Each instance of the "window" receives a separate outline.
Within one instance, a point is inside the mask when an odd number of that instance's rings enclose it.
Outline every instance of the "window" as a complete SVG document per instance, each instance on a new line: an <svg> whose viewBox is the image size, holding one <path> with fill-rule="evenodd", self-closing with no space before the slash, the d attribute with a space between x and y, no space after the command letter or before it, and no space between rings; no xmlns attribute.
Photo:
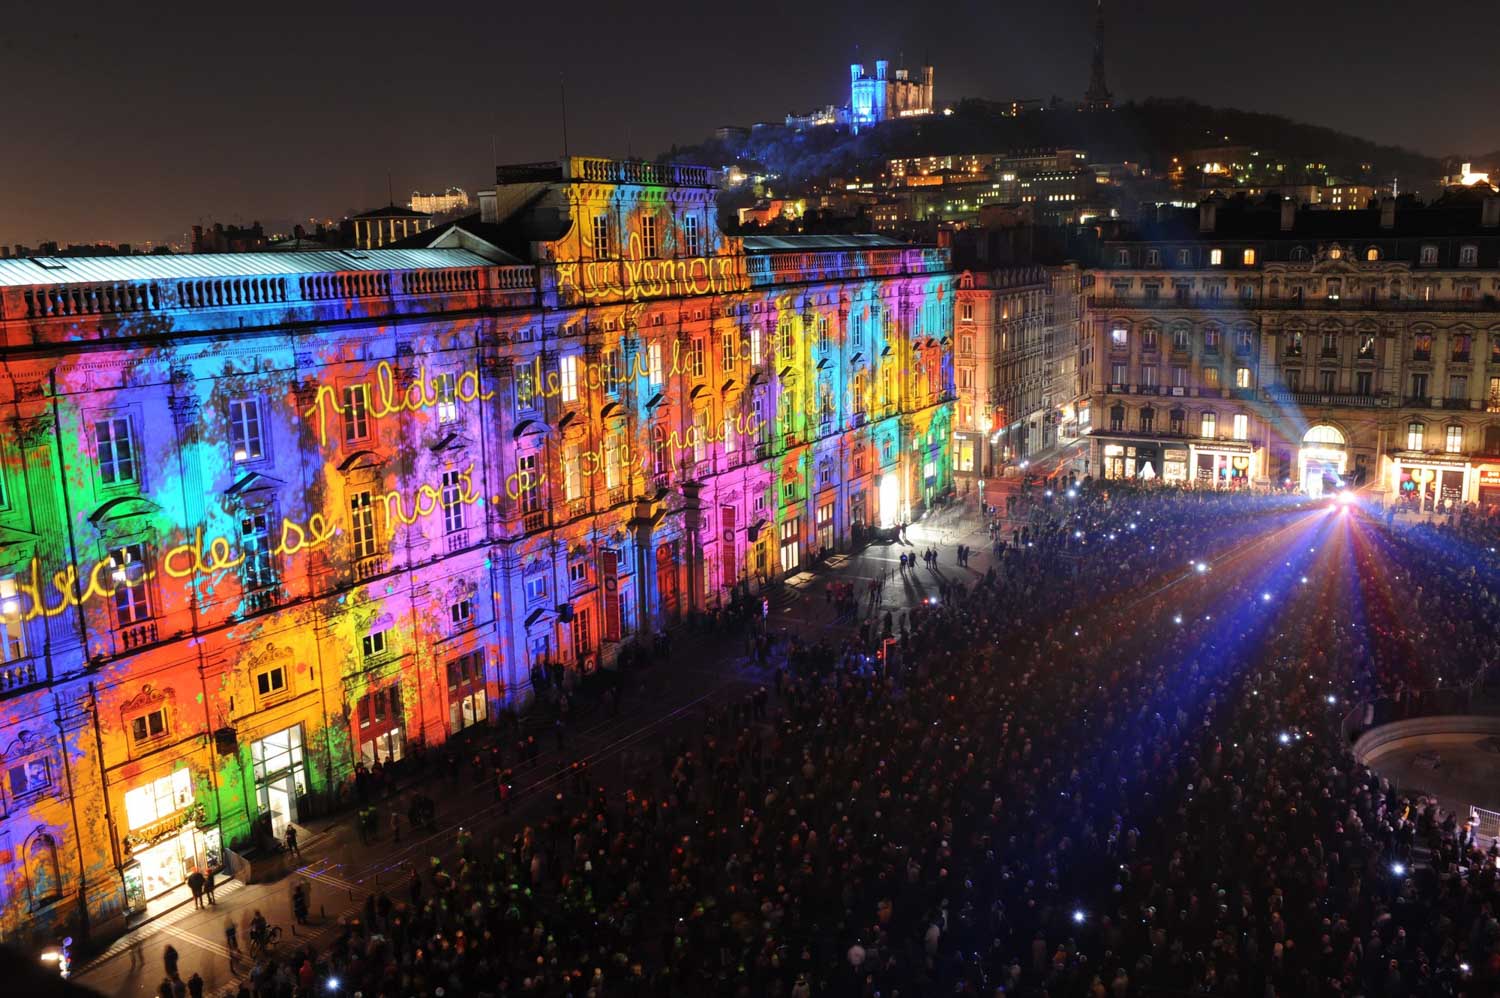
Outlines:
<svg viewBox="0 0 1500 998"><path fill-rule="evenodd" d="M1218 390L1221 386L1220 369L1216 366L1208 366L1203 369L1204 386L1209 389Z"/></svg>
<svg viewBox="0 0 1500 998"><path fill-rule="evenodd" d="M1362 396L1370 396L1373 392L1373 372L1367 371L1356 372L1355 379L1355 394Z"/></svg>
<svg viewBox="0 0 1500 998"><path fill-rule="evenodd" d="M1174 409L1169 412L1169 432L1174 435L1181 435L1184 433L1185 419L1185 411L1180 409Z"/></svg>
<svg viewBox="0 0 1500 998"><path fill-rule="evenodd" d="M686 255L693 257L702 255L701 237L699 227L699 218L695 215L686 215L682 221L682 230Z"/></svg>
<svg viewBox="0 0 1500 998"><path fill-rule="evenodd" d="M352 493L349 501L350 509L352 553L355 559L369 558L375 554L375 533L371 491L365 490Z"/></svg>
<svg viewBox="0 0 1500 998"><path fill-rule="evenodd" d="M473 619L473 597L464 597L449 605L450 623L453 629L460 630L469 626Z"/></svg>
<svg viewBox="0 0 1500 998"><path fill-rule="evenodd" d="M388 649L388 629L382 629L371 632L363 637L362 642L363 657L367 662L385 654Z"/></svg>
<svg viewBox="0 0 1500 998"><path fill-rule="evenodd" d="M125 795L126 822L129 830L134 830L150 825L175 814L193 802L192 776L190 768L183 768L140 787L127 791Z"/></svg>
<svg viewBox="0 0 1500 998"><path fill-rule="evenodd" d="M1116 264L1122 266L1128 266L1130 262L1130 254L1128 250L1124 249L1120 249L1116 251Z"/></svg>
<svg viewBox="0 0 1500 998"><path fill-rule="evenodd" d="M1143 387L1154 388L1158 386L1158 368L1154 366L1146 366L1141 369L1141 384Z"/></svg>
<svg viewBox="0 0 1500 998"><path fill-rule="evenodd" d="M1128 375L1128 365L1121 363L1116 363L1111 365L1111 383L1119 385L1127 383Z"/></svg>
<svg viewBox="0 0 1500 998"><path fill-rule="evenodd" d="M2 577L0 581L0 662L7 664L19 661L27 657L24 626L21 614L16 581L14 577Z"/></svg>
<svg viewBox="0 0 1500 998"><path fill-rule="evenodd" d="M1172 368L1172 383L1173 387L1184 388L1188 386L1188 367L1179 365Z"/></svg>
<svg viewBox="0 0 1500 998"><path fill-rule="evenodd" d="M1286 333L1286 350L1287 356L1298 357L1302 355L1303 349L1303 333L1299 330L1291 330Z"/></svg>
<svg viewBox="0 0 1500 998"><path fill-rule="evenodd" d="M1302 371L1299 369L1289 369L1285 371L1285 378L1288 389L1295 392L1301 390L1301 379Z"/></svg>
<svg viewBox="0 0 1500 998"><path fill-rule="evenodd" d="M958 387L963 390L972 390L973 386L973 369L966 367L962 367L958 369Z"/></svg>
<svg viewBox="0 0 1500 998"><path fill-rule="evenodd" d="M668 474L671 465L667 433L662 425L657 424L652 427L651 433L653 462L653 474L660 476Z"/></svg>
<svg viewBox="0 0 1500 998"><path fill-rule="evenodd" d="M118 626L124 627L147 620L151 617L146 582L146 562L143 545L136 543L110 551L109 559L114 587L113 595Z"/></svg>
<svg viewBox="0 0 1500 998"><path fill-rule="evenodd" d="M691 342L689 354L689 371L692 378L701 379L705 376L706 364L705 365L706 351L705 340L701 337L694 337Z"/></svg>
<svg viewBox="0 0 1500 998"><path fill-rule="evenodd" d="M1375 359L1375 350L1376 338L1375 334L1369 333L1361 333L1359 339L1359 346L1357 354L1357 359L1362 360L1371 360Z"/></svg>
<svg viewBox="0 0 1500 998"><path fill-rule="evenodd" d="M1425 448L1425 425L1420 422L1412 422L1408 424L1406 439L1406 450L1420 451Z"/></svg>
<svg viewBox="0 0 1500 998"><path fill-rule="evenodd" d="M578 587L588 585L589 575L588 563L582 560L568 562L568 578L571 586Z"/></svg>
<svg viewBox="0 0 1500 998"><path fill-rule="evenodd" d="M538 471L539 460L536 451L519 456L517 463L517 473L518 487L521 494L521 503L523 512L528 514L537 512L541 509L543 497L542 483Z"/></svg>
<svg viewBox="0 0 1500 998"><path fill-rule="evenodd" d="M260 672L256 676L257 690L259 697L264 698L282 692L286 689L286 673L284 667L277 666Z"/></svg>
<svg viewBox="0 0 1500 998"><path fill-rule="evenodd" d="M601 359L603 388L607 395L618 396L623 379L622 358L619 349L612 349L603 352Z"/></svg>
<svg viewBox="0 0 1500 998"><path fill-rule="evenodd" d="M1245 248L1242 253L1242 263L1246 266L1251 266L1255 265L1257 259L1256 254L1256 250L1252 248ZM1246 289L1250 285L1244 285Z"/></svg>
<svg viewBox="0 0 1500 998"><path fill-rule="evenodd" d="M663 351L661 343L653 342L648 345L647 352L647 366L648 380L652 390L660 390L664 383Z"/></svg>
<svg viewBox="0 0 1500 998"><path fill-rule="evenodd" d="M776 355L783 360L790 358L792 351L792 331L790 322L784 320L778 324L776 334Z"/></svg>
<svg viewBox="0 0 1500 998"><path fill-rule="evenodd" d="M973 322L973 303L965 301L961 305L961 321L968 322Z"/></svg>
<svg viewBox="0 0 1500 998"><path fill-rule="evenodd" d="M1321 392L1325 394L1331 394L1335 392L1336 388L1336 371L1329 369L1324 369L1319 371L1319 387Z"/></svg>
<svg viewBox="0 0 1500 998"><path fill-rule="evenodd" d="M593 255L597 258L608 257L611 253L610 228L610 220L608 215L600 214L594 216L592 220L592 231Z"/></svg>
<svg viewBox="0 0 1500 998"><path fill-rule="evenodd" d="M546 576L540 572L534 572L525 576L524 587L524 595L527 603L532 604L546 600L548 589Z"/></svg>
<svg viewBox="0 0 1500 998"><path fill-rule="evenodd" d="M1253 330L1242 328L1236 331L1236 340L1235 347L1237 352L1243 354L1249 353L1253 350L1254 342L1254 335Z"/></svg>
<svg viewBox="0 0 1500 998"><path fill-rule="evenodd" d="M1188 326L1177 326L1172 329L1173 349L1178 351L1185 352L1189 349L1189 344L1190 332Z"/></svg>
<svg viewBox="0 0 1500 998"><path fill-rule="evenodd" d="M1486 412L1500 412L1500 377L1491 376L1489 380L1488 393L1486 399ZM13 580L0 580L0 593L3 593L4 586L9 581L13 587Z"/></svg>
<svg viewBox="0 0 1500 998"><path fill-rule="evenodd" d="M464 503L462 499L460 472L456 470L444 471L441 479L440 500L443 512L445 534L454 534L463 530L465 525Z"/></svg>
<svg viewBox="0 0 1500 998"><path fill-rule="evenodd" d="M1110 409L1110 430L1117 433L1123 432L1124 428L1125 414L1124 406L1117 404Z"/></svg>
<svg viewBox="0 0 1500 998"><path fill-rule="evenodd" d="M1202 413L1200 421L1200 436L1204 438L1215 438L1217 434L1216 421L1216 413L1210 411Z"/></svg>
<svg viewBox="0 0 1500 998"><path fill-rule="evenodd" d="M1463 449L1463 429L1461 425L1448 425L1445 431L1445 451L1449 453L1460 453Z"/></svg>
<svg viewBox="0 0 1500 998"><path fill-rule="evenodd" d="M1428 375L1424 373L1415 373L1411 375L1411 389L1410 398L1417 400L1426 400L1428 396Z"/></svg>
<svg viewBox="0 0 1500 998"><path fill-rule="evenodd" d="M1191 263L1191 250L1184 248L1177 251L1177 264L1180 266L1189 266Z"/></svg>
<svg viewBox="0 0 1500 998"><path fill-rule="evenodd" d="M1118 326L1111 329L1111 344L1114 349L1125 349L1128 345L1128 330L1126 327Z"/></svg>
<svg viewBox="0 0 1500 998"><path fill-rule="evenodd" d="M343 410L342 415L345 444L366 439L369 434L369 388L365 383L343 386Z"/></svg>
<svg viewBox="0 0 1500 998"><path fill-rule="evenodd" d="M1367 248L1365 255L1366 262L1377 262L1380 258L1380 252L1378 248L1373 246Z"/></svg>
<svg viewBox="0 0 1500 998"><path fill-rule="evenodd" d="M266 588L275 584L275 577L269 524L272 516L266 511L252 511L242 515L240 522L240 543L243 560L240 566L240 576L244 590L251 591Z"/></svg>
<svg viewBox="0 0 1500 998"><path fill-rule="evenodd" d="M516 407L520 411L529 411L534 407L536 396L536 378L534 365L530 363L519 363L514 367Z"/></svg>
<svg viewBox="0 0 1500 998"><path fill-rule="evenodd" d="M1221 335L1218 327L1210 325L1204 328L1204 348L1206 352L1219 352L1221 345Z"/></svg>
<svg viewBox="0 0 1500 998"><path fill-rule="evenodd" d="M125 416L116 416L97 421L94 426L96 450L101 483L106 486L120 485L135 482L137 477L131 419Z"/></svg>
<svg viewBox="0 0 1500 998"><path fill-rule="evenodd" d="M1436 245L1428 244L1421 246L1419 260L1420 264L1425 265L1436 265L1438 257L1438 249Z"/></svg>
<svg viewBox="0 0 1500 998"><path fill-rule="evenodd" d="M1451 345L1452 351L1452 360L1460 362L1466 362L1470 360L1472 345L1472 335L1461 332L1454 335Z"/></svg>
<svg viewBox="0 0 1500 998"><path fill-rule="evenodd" d="M1477 245L1467 244L1460 247L1459 258L1459 266L1474 266L1478 263L1477 256Z"/></svg>
<svg viewBox="0 0 1500 998"><path fill-rule="evenodd" d="M132 740L138 744L150 741L161 737L167 733L167 713L165 705L143 715L136 716L131 721L131 728Z"/></svg>
<svg viewBox="0 0 1500 998"><path fill-rule="evenodd" d="M974 352L974 344L975 340L972 335L964 335L959 338L959 356L972 356Z"/></svg>
<svg viewBox="0 0 1500 998"><path fill-rule="evenodd" d="M1148 406L1144 408L1140 411L1140 428L1143 433L1154 433L1154 409Z"/></svg>
<svg viewBox="0 0 1500 998"><path fill-rule="evenodd" d="M1157 351L1159 343L1159 336L1158 331L1155 327L1147 326L1141 330L1141 343L1143 351Z"/></svg>
<svg viewBox="0 0 1500 998"><path fill-rule="evenodd" d="M576 402L578 398L578 359L576 355L563 355L559 361L560 385L560 395L562 403L569 404Z"/></svg>
<svg viewBox="0 0 1500 998"><path fill-rule="evenodd" d="M1155 249L1146 250L1146 266L1155 267L1160 265L1160 251Z"/></svg>
<svg viewBox="0 0 1500 998"><path fill-rule="evenodd" d="M259 401L254 399L230 400L229 407L230 434L232 455L235 462L259 460L264 456Z"/></svg>
<svg viewBox="0 0 1500 998"><path fill-rule="evenodd" d="M1223 259L1223 253L1221 249L1215 248L1210 250L1210 266L1218 266L1222 265Z"/></svg>
<svg viewBox="0 0 1500 998"><path fill-rule="evenodd" d="M1329 278L1326 283L1326 295L1329 300L1340 300L1342 295L1342 279L1338 278Z"/></svg>
<svg viewBox="0 0 1500 998"><path fill-rule="evenodd" d="M1247 367L1237 367L1235 373L1235 387L1241 389L1247 389L1251 387L1251 370Z"/></svg>
<svg viewBox="0 0 1500 998"><path fill-rule="evenodd" d="M642 257L653 258L658 255L657 220L656 215L643 215L641 222Z"/></svg>

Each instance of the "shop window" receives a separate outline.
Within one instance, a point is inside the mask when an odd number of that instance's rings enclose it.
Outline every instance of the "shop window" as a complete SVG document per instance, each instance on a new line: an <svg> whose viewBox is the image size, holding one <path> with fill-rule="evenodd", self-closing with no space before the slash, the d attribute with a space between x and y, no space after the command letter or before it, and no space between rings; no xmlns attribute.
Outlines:
<svg viewBox="0 0 1500 998"><path fill-rule="evenodd" d="M131 831L151 825L175 814L190 805L194 798L190 768L181 768L169 774L126 792L124 798L127 826Z"/></svg>
<svg viewBox="0 0 1500 998"><path fill-rule="evenodd" d="M166 735L168 731L166 706L162 706L145 714L134 717L131 721L131 733L133 741L138 745L153 741Z"/></svg>

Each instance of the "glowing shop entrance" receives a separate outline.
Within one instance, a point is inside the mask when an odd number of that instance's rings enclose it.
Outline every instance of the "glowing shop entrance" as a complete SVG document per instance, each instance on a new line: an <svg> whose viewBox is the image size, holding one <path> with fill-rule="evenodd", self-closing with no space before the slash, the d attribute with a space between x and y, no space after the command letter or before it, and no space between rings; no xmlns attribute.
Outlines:
<svg viewBox="0 0 1500 998"><path fill-rule="evenodd" d="M1347 457L1344 434L1335 427L1321 423L1310 428L1304 435L1298 459L1300 489L1309 496L1315 498L1343 486Z"/></svg>
<svg viewBox="0 0 1500 998"><path fill-rule="evenodd" d="M878 489L878 509L879 523L881 527L891 527L897 524L899 511L900 481L894 473L886 473L881 477Z"/></svg>
<svg viewBox="0 0 1500 998"><path fill-rule="evenodd" d="M297 821L297 800L306 794L302 731L299 724L251 743L258 807L262 823L269 817L269 831L278 840L282 839L287 823Z"/></svg>

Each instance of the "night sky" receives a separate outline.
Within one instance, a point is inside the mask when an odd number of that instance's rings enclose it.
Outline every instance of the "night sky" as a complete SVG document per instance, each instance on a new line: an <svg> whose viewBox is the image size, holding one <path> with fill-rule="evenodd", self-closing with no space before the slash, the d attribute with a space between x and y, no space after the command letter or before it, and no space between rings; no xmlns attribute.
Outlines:
<svg viewBox="0 0 1500 998"><path fill-rule="evenodd" d="M144 4L78 2L10 4L0 42L7 97L0 100L0 242L177 239L196 221L244 222L335 215L385 204L388 170L399 202L414 188L477 187L491 176L492 142L502 163L554 157L562 150L557 77L567 75L570 137L573 153L655 155L673 142L693 142L720 124L780 119L786 112L846 100L849 61L932 59L939 103L965 96L1078 98L1088 81L1093 0L760 2L628 5L584 0L566 2L324 3L237 5L154 0ZM1265 0L1226 6L1192 0L1108 0L1108 80L1118 99L1184 95L1208 103L1279 113L1439 156L1500 149L1500 119L1491 112L1499 73L1484 30L1463 30L1428 4L1374 0Z"/></svg>

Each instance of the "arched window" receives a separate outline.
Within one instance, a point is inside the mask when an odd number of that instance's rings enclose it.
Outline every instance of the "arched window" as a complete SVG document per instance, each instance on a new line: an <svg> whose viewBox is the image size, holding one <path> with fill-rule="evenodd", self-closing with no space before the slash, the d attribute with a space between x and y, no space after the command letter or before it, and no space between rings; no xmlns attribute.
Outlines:
<svg viewBox="0 0 1500 998"><path fill-rule="evenodd" d="M652 425L651 436L651 441L653 460L653 474L658 475L666 475L670 468L670 455L667 434L664 427L659 423Z"/></svg>
<svg viewBox="0 0 1500 998"><path fill-rule="evenodd" d="M1365 260L1369 262L1376 262L1380 260L1380 251L1378 247L1371 245L1373 246L1368 247L1365 253Z"/></svg>
<svg viewBox="0 0 1500 998"><path fill-rule="evenodd" d="M27 881L32 908L39 908L56 901L62 894L56 843L52 836L44 832L36 832L29 840L26 847Z"/></svg>
<svg viewBox="0 0 1500 998"><path fill-rule="evenodd" d="M1293 248L1290 253L1290 260L1296 262L1304 262L1308 260L1309 256L1308 250L1303 246L1300 245Z"/></svg>

